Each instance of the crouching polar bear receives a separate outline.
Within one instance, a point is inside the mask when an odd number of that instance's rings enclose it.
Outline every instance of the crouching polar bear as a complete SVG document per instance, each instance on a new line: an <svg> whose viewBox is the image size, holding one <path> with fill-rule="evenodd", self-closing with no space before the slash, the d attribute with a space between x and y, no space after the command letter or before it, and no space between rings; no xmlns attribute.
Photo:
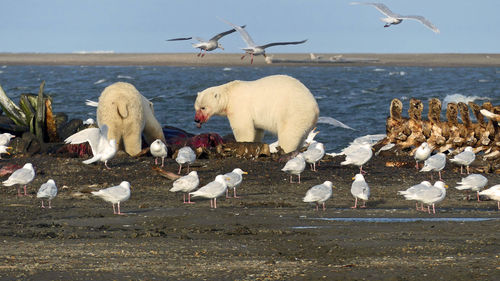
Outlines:
<svg viewBox="0 0 500 281"><path fill-rule="evenodd" d="M297 79L284 75L273 75L253 81L234 81L218 86L212 87L198 93L194 106L196 112L195 121L199 127L213 115L227 116L235 138L239 142L261 142L265 131L278 135L279 146L287 153L298 149L309 132L315 127L319 114L319 110L316 100L308 89Z"/></svg>
<svg viewBox="0 0 500 281"><path fill-rule="evenodd" d="M140 153L142 148L142 134L149 145L155 140L160 138L164 143L165 140L161 125L154 116L153 104L144 97L132 84L123 82L117 82L105 88L99 98L97 109L97 117L98 125L105 124L108 126L108 139L115 139L119 148L123 148L129 155L134 156Z"/></svg>

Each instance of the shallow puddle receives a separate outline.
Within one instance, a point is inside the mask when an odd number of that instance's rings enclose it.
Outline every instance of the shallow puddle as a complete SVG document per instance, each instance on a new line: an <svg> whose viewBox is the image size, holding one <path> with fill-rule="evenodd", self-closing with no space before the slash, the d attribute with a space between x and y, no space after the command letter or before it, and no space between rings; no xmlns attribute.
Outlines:
<svg viewBox="0 0 500 281"><path fill-rule="evenodd" d="M420 222L418 221L427 222L477 222L493 220L500 220L500 218L471 218L457 217L449 218L451 217L435 218L390 218L386 217L372 218L353 218L346 217L348 218L310 218L316 220L333 221L348 222L356 222L379 223L401 223Z"/></svg>

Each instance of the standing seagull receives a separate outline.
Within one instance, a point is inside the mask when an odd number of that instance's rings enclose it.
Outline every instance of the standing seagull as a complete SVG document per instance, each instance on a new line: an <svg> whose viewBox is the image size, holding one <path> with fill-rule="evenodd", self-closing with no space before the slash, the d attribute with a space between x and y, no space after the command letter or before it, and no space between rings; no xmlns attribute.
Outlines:
<svg viewBox="0 0 500 281"><path fill-rule="evenodd" d="M370 195L370 189L364 178L364 176L360 173L356 174L353 178L353 182L351 188L351 193L355 198L355 203L353 207L350 207L354 209L357 208L357 204L358 198L364 200L363 205L359 208L366 208L366 202L368 199Z"/></svg>
<svg viewBox="0 0 500 281"><path fill-rule="evenodd" d="M222 20L231 26L239 32L242 38L246 43L248 47L242 48L246 53L246 54L250 54L251 58L251 65L253 62L253 57L258 55L262 55L266 58L265 50L266 48L279 45L292 45L301 44L307 41L307 40L287 42L279 42L271 43L264 45L256 45L250 36L244 28L235 25L225 20ZM242 59L247 55L244 55L240 58Z"/></svg>
<svg viewBox="0 0 500 281"><path fill-rule="evenodd" d="M306 162L310 164L312 172L313 171L317 171L316 168L316 162L317 164L317 161L319 166L319 161L322 159L325 154L324 144L322 143L316 142L312 142L311 144L306 151L302 153Z"/></svg>
<svg viewBox="0 0 500 281"><path fill-rule="evenodd" d="M89 164L98 161L104 162L106 168L110 169L108 165L107 166L107 161L114 157L117 151L116 140L108 140L108 126L104 124L99 128L88 128L78 132L68 137L65 141L65 143L76 144L80 144L86 142L88 142L91 148L93 155L93 157L87 160L83 161L84 164Z"/></svg>
<svg viewBox="0 0 500 281"><path fill-rule="evenodd" d="M363 165L370 160L373 155L372 146L368 143L364 143L357 145L352 145L342 151L346 156L345 161L341 162L341 165L348 165L352 164L358 166L361 174L367 174L362 168Z"/></svg>
<svg viewBox="0 0 500 281"><path fill-rule="evenodd" d="M9 133L2 133L4 134L0 134L0 145L2 145L7 146L10 142L12 138L16 138L14 137L16 136Z"/></svg>
<svg viewBox="0 0 500 281"><path fill-rule="evenodd" d="M432 151L432 149L428 144L427 142L423 142L417 149L414 154L414 158L416 162L416 166L417 172L419 169L419 161L424 161L428 159Z"/></svg>
<svg viewBox="0 0 500 281"><path fill-rule="evenodd" d="M243 174L247 174L249 173L244 171L239 168L235 168L232 172L224 174L226 178L227 187L229 188L233 188L233 197L235 198L239 198L236 194L236 187L238 187L241 183L243 178L242 176ZM226 189L226 198L230 198L228 195L228 189Z"/></svg>
<svg viewBox="0 0 500 281"><path fill-rule="evenodd" d="M304 157L302 154L298 154L297 156L289 160L281 170L289 174L290 174L290 183L294 183L292 177L294 175L298 175L298 182L300 185L300 175L304 170L306 165Z"/></svg>
<svg viewBox="0 0 500 281"><path fill-rule="evenodd" d="M322 204L323 210L324 211L326 210L325 201L329 199L332 195L332 191L333 185L331 181L325 181L323 184L312 186L306 193L305 197L303 198L303 202L315 202L316 204L316 211L320 210L319 209L319 204Z"/></svg>
<svg viewBox="0 0 500 281"><path fill-rule="evenodd" d="M444 168L446 164L446 155L443 153L438 153L430 157L424 162L424 167L419 171L421 172L436 171L438 172L440 181L442 181L441 172ZM432 179L432 173L431 175L431 181Z"/></svg>
<svg viewBox="0 0 500 281"><path fill-rule="evenodd" d="M156 139L155 141L151 143L150 148L150 152L155 158L155 165L159 164L157 162L157 161L159 157L161 157L162 163L161 167L165 166L164 165L164 160L168 155L168 151L167 147L160 139Z"/></svg>
<svg viewBox="0 0 500 281"><path fill-rule="evenodd" d="M49 179L46 183L42 184L37 193L37 198L41 198L41 208L45 208L43 200L45 199L43 198L47 198L49 204L48 209L52 208L51 203L52 199L56 197L57 193L57 187L53 179Z"/></svg>
<svg viewBox="0 0 500 281"><path fill-rule="evenodd" d="M179 169L178 174L181 174L182 164L187 164L187 171L189 174L189 168L192 163L196 160L196 155L194 151L188 146L187 146L180 148L177 153L176 161L179 165Z"/></svg>
<svg viewBox="0 0 500 281"><path fill-rule="evenodd" d="M108 202L112 203L114 214L123 215L120 210L120 203L129 199L130 195L130 183L126 181L121 181L120 185L111 187L97 191L91 191L92 194L99 197ZM117 212L115 209L115 204L117 204Z"/></svg>
<svg viewBox="0 0 500 281"><path fill-rule="evenodd" d="M173 187L168 191L173 192L183 192L183 203L188 204L193 204L195 203L190 201L190 196L189 192L190 192L197 188L199 184L199 179L198 175L196 171L192 171L187 175L180 178L179 178L173 182ZM188 201L186 201L186 192L188 195Z"/></svg>
<svg viewBox="0 0 500 281"><path fill-rule="evenodd" d="M373 6L380 12L386 16L386 18L381 18L382 21L386 23L383 27L388 27L392 25L396 25L400 23L405 19L412 20L416 20L420 22L430 29L436 33L440 33L439 29L436 27L428 20L422 16L416 15L411 15L405 16L397 14L393 12L385 5L381 3L370 3L354 2L349 3L352 5L360 4L365 5L369 5Z"/></svg>
<svg viewBox="0 0 500 281"><path fill-rule="evenodd" d="M222 195L226 190L227 189L226 178L224 175L217 175L214 181L211 182L194 192L190 192L189 194L193 197L198 197L198 196L211 199L210 200L210 204L211 208L217 208L216 202L216 198Z"/></svg>
<svg viewBox="0 0 500 281"><path fill-rule="evenodd" d="M464 149L464 151L458 154L452 159L449 160L452 162L460 165L460 173L463 174L463 166L466 166L467 174L469 174L469 166L475 159L475 154L472 147L468 146Z"/></svg>
<svg viewBox="0 0 500 281"><path fill-rule="evenodd" d="M24 185L24 196L27 196L26 185L32 181L34 181L33 180L35 176L35 172L31 163L26 163L22 168L17 170L13 172L9 178L7 180L3 181L3 185L6 186L11 186L16 184L20 185ZM20 192L20 188L18 186L18 196L23 196Z"/></svg>
<svg viewBox="0 0 500 281"><path fill-rule="evenodd" d="M200 53L196 56L201 57L199 56L204 57L204 56L207 52L208 51L212 51L218 48L224 50L223 46L217 41L223 37L236 31L235 29L232 29L218 34L213 37L207 41L201 38L197 37L194 38L199 41L199 43L195 43L191 45L195 48L200 48ZM183 38L176 38L165 40L168 41L174 41L189 40L193 38L194 37L187 37ZM245 25L241 27L244 29Z"/></svg>
<svg viewBox="0 0 500 281"><path fill-rule="evenodd" d="M458 184L455 188L459 190L469 190L476 191L477 193L477 198L478 202L480 202L479 193L482 188L484 188L488 182L487 178L479 174L470 174L470 175L464 178L459 182L456 183ZM469 200L469 195L468 198Z"/></svg>

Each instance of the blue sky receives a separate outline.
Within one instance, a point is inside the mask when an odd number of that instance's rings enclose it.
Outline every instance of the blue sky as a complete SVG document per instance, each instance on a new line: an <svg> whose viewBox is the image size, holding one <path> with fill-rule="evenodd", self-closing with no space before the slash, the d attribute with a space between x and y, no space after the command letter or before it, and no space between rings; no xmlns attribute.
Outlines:
<svg viewBox="0 0 500 281"><path fill-rule="evenodd" d="M385 4L395 12L403 15L414 14L424 16L440 29L441 33L437 35L416 21L407 21L389 28L383 28L383 23L378 19L383 16L374 7L361 5L348 5L352 1L332 0L215 0L208 1L190 0L93 0L79 1L57 0L18 0L14 1L0 0L2 12L0 28L0 52L21 52L68 53L80 51L113 51L117 53L144 53L197 52L188 41L167 43L165 39L176 37L196 36L207 39L218 33L229 29L228 25L216 18L220 17L239 25L247 24L247 30L257 44L308 39L305 44L293 46L279 46L268 49L268 53L443 53L498 53L500 46L500 0L465 1L449 0L383 0ZM238 53L245 44L238 34L234 33L220 40L226 50L221 52Z"/></svg>

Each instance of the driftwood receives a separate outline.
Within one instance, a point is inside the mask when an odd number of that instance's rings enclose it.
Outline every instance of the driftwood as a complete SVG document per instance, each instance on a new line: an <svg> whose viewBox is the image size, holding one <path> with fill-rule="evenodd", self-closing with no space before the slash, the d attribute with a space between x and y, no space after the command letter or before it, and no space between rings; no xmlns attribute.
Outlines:
<svg viewBox="0 0 500 281"><path fill-rule="evenodd" d="M485 159L495 159L500 158L500 106L493 106L489 101L480 106L472 101L467 104L461 102L457 103L448 103L446 110L446 121L441 121L441 112L442 108L441 101L435 98L429 100L429 108L427 120L422 120L423 105L421 101L412 98L409 105L408 118L402 117L403 107L402 102L396 98L391 101L390 114L386 121L386 132L387 136L383 143L394 143L402 149L414 149L424 142L427 142L433 149L443 152L452 148L456 153L460 152L467 146L473 147L475 152L484 152ZM475 115L476 122L472 121L470 116L471 112ZM459 122L459 115L462 122ZM489 120L485 120L485 115Z"/></svg>

